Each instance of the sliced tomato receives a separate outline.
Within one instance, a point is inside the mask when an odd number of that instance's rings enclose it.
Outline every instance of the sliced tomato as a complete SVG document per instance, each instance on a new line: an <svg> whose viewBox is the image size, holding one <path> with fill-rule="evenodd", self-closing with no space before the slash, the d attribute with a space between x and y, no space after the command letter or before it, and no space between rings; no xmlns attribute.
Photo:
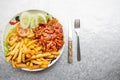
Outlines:
<svg viewBox="0 0 120 80"><path fill-rule="evenodd" d="M23 29L20 24L21 23L17 24L16 29L19 36L24 37L28 36L30 32L29 28L27 28Z"/></svg>
<svg viewBox="0 0 120 80"><path fill-rule="evenodd" d="M12 21L8 22L12 25L13 25L19 22L19 21L12 22L14 21Z"/></svg>

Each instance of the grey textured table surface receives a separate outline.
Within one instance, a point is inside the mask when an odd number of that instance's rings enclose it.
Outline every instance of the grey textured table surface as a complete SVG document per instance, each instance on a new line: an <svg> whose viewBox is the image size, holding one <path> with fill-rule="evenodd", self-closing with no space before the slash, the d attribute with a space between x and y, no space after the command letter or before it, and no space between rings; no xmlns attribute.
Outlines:
<svg viewBox="0 0 120 80"><path fill-rule="evenodd" d="M53 1L47 0L1 0L0 5L0 33L3 33L5 26L12 16L22 11L30 9L41 9L50 12L50 13L60 17L60 18L64 20L66 15L69 16L72 21L75 18L80 18L81 20L80 40L81 50L81 54L82 60L79 62L77 62L76 55L76 38L74 32L73 34L74 38L73 39L73 60L74 60L72 64L68 64L67 59L67 36L68 26L65 27L66 45L63 54L57 62L51 67L43 71L35 72L28 72L21 70L17 69L13 69L10 65L5 62L1 47L0 48L1 53L0 54L0 80L120 80L120 0L51 0Z"/></svg>

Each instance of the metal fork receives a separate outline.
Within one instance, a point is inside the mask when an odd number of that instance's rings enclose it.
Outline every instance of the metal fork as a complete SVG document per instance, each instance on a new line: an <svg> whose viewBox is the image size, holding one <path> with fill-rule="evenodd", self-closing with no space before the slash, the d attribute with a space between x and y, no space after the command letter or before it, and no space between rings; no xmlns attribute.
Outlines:
<svg viewBox="0 0 120 80"><path fill-rule="evenodd" d="M80 44L79 41L79 35L78 35L80 28L80 19L75 19L74 24L74 28L77 38L77 60L80 61L81 59Z"/></svg>

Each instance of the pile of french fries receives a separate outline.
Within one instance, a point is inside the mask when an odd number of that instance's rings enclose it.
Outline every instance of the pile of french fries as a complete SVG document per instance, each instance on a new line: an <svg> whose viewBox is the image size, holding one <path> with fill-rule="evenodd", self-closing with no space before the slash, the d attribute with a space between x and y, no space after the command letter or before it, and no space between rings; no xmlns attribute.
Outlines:
<svg viewBox="0 0 120 80"><path fill-rule="evenodd" d="M59 52L58 51L48 52L44 52L42 46L39 45L36 40L29 39L31 38L31 35L25 38L22 38L17 35L17 33L13 32L14 33L10 33L9 36L6 41L7 41L7 43L9 46L9 53L7 53L6 58L6 62L11 62L13 67L16 68L27 68L31 70L34 69L43 68L47 68L51 62L51 61L55 59L59 56Z"/></svg>

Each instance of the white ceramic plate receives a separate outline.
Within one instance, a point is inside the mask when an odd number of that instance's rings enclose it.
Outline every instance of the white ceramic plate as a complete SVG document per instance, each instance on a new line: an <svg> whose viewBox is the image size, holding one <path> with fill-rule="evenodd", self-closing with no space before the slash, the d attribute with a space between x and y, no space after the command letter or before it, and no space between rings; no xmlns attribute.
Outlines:
<svg viewBox="0 0 120 80"><path fill-rule="evenodd" d="M2 48L3 48L3 52L4 52L4 40L10 29L13 27L9 23L7 25L5 28L4 32L3 31ZM48 65L48 68L53 65L60 57L61 56L64 49L65 43L63 46L59 51L60 52L60 55ZM33 69L33 70L31 70L27 68L21 68L22 70L25 70L25 71L41 71L41 70L44 70L44 68L40 68L40 69ZM48 13L44 11L41 11L41 10L27 10L27 12L38 13L42 12L42 13ZM12 21L15 20L15 17L21 15L21 13L26 12L26 11L24 11L17 14L17 15L14 16L10 21L12 20ZM58 18L59 22L61 21ZM64 30L63 30L63 33L64 33ZM64 28L61 28L64 29ZM50 14L51 15L51 14ZM55 17L56 18L56 17ZM64 27L64 26L63 26ZM45 68L46 69L46 68Z"/></svg>

